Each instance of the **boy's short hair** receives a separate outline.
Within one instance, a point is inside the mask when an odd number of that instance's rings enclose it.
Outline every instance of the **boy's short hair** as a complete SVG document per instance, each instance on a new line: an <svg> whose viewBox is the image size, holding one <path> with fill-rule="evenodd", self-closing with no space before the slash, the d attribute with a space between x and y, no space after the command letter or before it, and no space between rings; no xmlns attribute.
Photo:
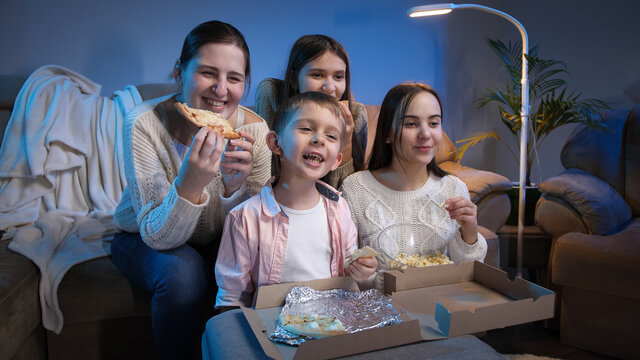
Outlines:
<svg viewBox="0 0 640 360"><path fill-rule="evenodd" d="M278 107L275 117L272 130L274 131L280 136L295 112L297 112L303 105L312 104L328 109L330 112L342 121L342 127L340 135L340 141L343 141L346 130L346 122L345 115L338 101L332 96L319 92L307 92L290 97Z"/></svg>

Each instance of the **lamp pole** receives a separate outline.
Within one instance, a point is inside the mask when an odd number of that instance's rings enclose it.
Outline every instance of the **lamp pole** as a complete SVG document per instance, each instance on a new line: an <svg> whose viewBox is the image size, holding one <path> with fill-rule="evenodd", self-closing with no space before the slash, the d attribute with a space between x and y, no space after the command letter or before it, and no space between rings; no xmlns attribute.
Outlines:
<svg viewBox="0 0 640 360"><path fill-rule="evenodd" d="M519 175L518 227L517 232L517 275L522 278L522 270L523 256L522 252L523 244L526 184L527 156L527 141L529 98L528 73L528 62L526 56L528 53L528 39L526 31L520 22L511 16L501 11L488 7L476 4L461 4L443 3L441 4L426 5L411 8L408 13L410 17L418 17L447 14L456 9L476 9L494 14L506 19L516 26L521 35L522 41L521 102L520 154Z"/></svg>

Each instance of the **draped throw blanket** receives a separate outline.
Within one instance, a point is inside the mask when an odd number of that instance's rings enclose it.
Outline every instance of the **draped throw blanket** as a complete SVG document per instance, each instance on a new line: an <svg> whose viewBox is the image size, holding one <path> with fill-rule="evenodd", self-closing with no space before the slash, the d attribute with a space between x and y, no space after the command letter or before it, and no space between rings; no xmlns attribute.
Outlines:
<svg viewBox="0 0 640 360"><path fill-rule="evenodd" d="M40 296L44 328L59 334L62 329L63 317L57 300L57 288L65 273L75 264L110 254L110 242L115 232L112 216L126 186L122 154L122 124L128 111L142 101L136 87L130 86L115 92L111 98L100 96L100 85L64 67L49 65L37 69L24 83L18 95L6 129L0 150L0 229L6 229L5 238L12 238L8 248L31 259L41 271Z"/></svg>

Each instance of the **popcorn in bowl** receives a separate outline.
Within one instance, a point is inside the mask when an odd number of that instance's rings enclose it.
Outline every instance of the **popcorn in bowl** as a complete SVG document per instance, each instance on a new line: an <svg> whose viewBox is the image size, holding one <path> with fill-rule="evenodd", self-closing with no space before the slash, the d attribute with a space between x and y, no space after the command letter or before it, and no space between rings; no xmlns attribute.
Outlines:
<svg viewBox="0 0 640 360"><path fill-rule="evenodd" d="M377 247L382 255L382 261L385 267L389 269L404 269L412 267L422 267L453 263L446 254L447 246L446 240L439 236L436 232L434 228L421 224L397 224L388 227L379 234L377 242Z"/></svg>

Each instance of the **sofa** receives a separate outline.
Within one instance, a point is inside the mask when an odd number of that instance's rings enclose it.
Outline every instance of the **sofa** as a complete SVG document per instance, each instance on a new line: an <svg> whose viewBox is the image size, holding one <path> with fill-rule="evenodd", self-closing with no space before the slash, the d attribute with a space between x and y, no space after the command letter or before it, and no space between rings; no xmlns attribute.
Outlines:
<svg viewBox="0 0 640 360"><path fill-rule="evenodd" d="M640 173L640 104L631 109L610 111L605 114L608 131L595 131L583 125L576 128L565 143L561 153L561 159L565 170L559 175L542 182L539 187L542 195L536 206L535 217L537 224L554 238L549 261L550 287L559 294L559 323L561 340L567 344L620 358L637 358L640 353L640 344L637 340L637 327L640 320L640 207Z"/></svg>
<svg viewBox="0 0 640 360"><path fill-rule="evenodd" d="M74 265L65 275L58 288L58 300L64 316L64 327L59 335L43 329L38 291L39 270L31 261L19 254L7 249L10 240L5 237L0 242L0 359L138 359L153 358L153 342L150 320L150 298L148 294L136 292L107 256ZM482 232L489 242L489 252L486 262L499 268L499 252L498 239L494 232L505 222L509 212L509 203L505 190L512 185L507 179L496 174L485 172L462 166L453 162L449 154L454 145L447 137L439 158L443 168L460 176L469 186L471 197L478 205L482 228ZM0 134L4 133L16 96L27 76L0 76ZM147 84L136 86L143 99L150 99L175 91L175 86L171 84ZM379 106L367 106L374 130Z"/></svg>

